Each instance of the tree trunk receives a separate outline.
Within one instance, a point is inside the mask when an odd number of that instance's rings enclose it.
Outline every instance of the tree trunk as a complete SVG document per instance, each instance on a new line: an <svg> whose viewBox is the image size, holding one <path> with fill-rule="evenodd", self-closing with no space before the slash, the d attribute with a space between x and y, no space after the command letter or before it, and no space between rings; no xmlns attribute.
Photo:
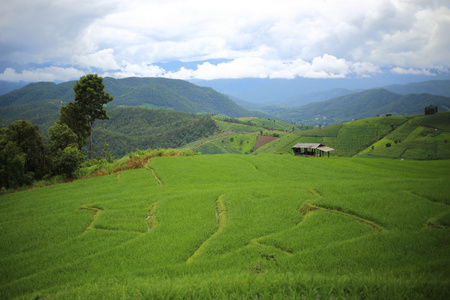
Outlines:
<svg viewBox="0 0 450 300"><path fill-rule="evenodd" d="M91 124L89 125L90 129L90 160L93 160L93 125Z"/></svg>

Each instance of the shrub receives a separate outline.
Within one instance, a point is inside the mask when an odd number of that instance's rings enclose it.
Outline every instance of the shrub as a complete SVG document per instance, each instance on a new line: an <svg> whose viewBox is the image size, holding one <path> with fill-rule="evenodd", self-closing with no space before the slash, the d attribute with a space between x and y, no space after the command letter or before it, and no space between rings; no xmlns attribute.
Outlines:
<svg viewBox="0 0 450 300"><path fill-rule="evenodd" d="M74 146L69 146L63 150L59 150L53 162L53 166L55 174L61 174L67 177L72 177L74 172L79 168L85 156Z"/></svg>

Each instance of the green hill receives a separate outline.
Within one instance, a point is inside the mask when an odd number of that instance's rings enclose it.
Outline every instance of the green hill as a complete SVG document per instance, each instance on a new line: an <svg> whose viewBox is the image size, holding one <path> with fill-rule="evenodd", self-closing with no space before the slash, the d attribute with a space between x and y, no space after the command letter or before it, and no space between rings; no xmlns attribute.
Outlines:
<svg viewBox="0 0 450 300"><path fill-rule="evenodd" d="M5 299L329 299L448 299L450 280L450 208L449 161L403 161L386 159L340 158L305 158L288 155L202 155L186 157L164 157L152 158L147 168L123 171L119 173L3 195L0 199L0 296Z"/></svg>
<svg viewBox="0 0 450 300"><path fill-rule="evenodd" d="M118 106L154 108L161 108L194 113L205 113L225 115L231 117L242 117L254 114L261 115L261 113L253 113L240 107L226 96L217 92L210 88L196 86L186 81L161 78L128 78L122 79L104 78L105 90L115 97L109 106ZM74 99L73 87L76 81L72 81L59 84L44 82L34 83L0 96L0 123L7 124L19 119L26 119L37 125L43 125L38 123L44 116L50 118L55 116L55 105L60 106Z"/></svg>
<svg viewBox="0 0 450 300"><path fill-rule="evenodd" d="M254 154L275 153L293 153L291 147L299 142L310 143L322 143L335 149L330 155L337 156L343 156L384 157L388 158L425 160L432 159L450 159L450 112L445 112L432 115L398 116L369 118L350 122L317 127L313 129L285 132L279 131L280 139L272 142L255 151ZM251 120L255 122L261 122L261 120Z"/></svg>
<svg viewBox="0 0 450 300"><path fill-rule="evenodd" d="M389 114L400 116L422 114L425 107L432 105L438 106L439 111L443 112L450 110L450 97L438 96L427 94L413 94L403 95L394 93L384 89L373 89L334 98L326 101L311 103L303 106L295 107L280 107L274 106L261 108L261 110L283 120L288 120L297 123L321 125L328 125L337 123Z"/></svg>
<svg viewBox="0 0 450 300"><path fill-rule="evenodd" d="M94 152L100 157L105 143L109 145L109 150L113 156L120 157L137 149L160 148L177 148L202 138L207 137L216 133L218 129L215 123L209 115L200 115L174 111L162 110L152 110L140 108L126 108L118 107L107 111L111 120L99 121L96 122L94 132Z"/></svg>
<svg viewBox="0 0 450 300"><path fill-rule="evenodd" d="M246 118L234 119L219 117L213 117L220 131L215 135L200 139L183 147L183 149L190 149L203 154L248 154L261 152L256 145L260 136L275 138L281 138L294 135L298 139L298 133L314 127L309 125L296 125L276 120L272 120L260 118ZM275 141L268 143L273 146ZM267 147L263 145L261 148Z"/></svg>

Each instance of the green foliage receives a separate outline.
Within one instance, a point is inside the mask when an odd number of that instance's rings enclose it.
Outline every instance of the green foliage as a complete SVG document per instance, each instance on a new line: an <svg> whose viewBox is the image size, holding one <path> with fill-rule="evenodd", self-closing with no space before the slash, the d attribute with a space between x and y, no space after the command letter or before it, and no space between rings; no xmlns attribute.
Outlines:
<svg viewBox="0 0 450 300"><path fill-rule="evenodd" d="M82 148L90 134L90 130L86 116L82 113L81 107L74 102L70 102L65 105L61 107L60 115L57 123L64 124L68 126L72 132L76 134L78 147L79 149L83 149Z"/></svg>
<svg viewBox="0 0 450 300"><path fill-rule="evenodd" d="M3 189L15 188L24 184L29 184L32 178L29 178L34 174L26 173L25 168L26 154L17 146L15 142L5 140L1 138L0 143L0 187Z"/></svg>
<svg viewBox="0 0 450 300"><path fill-rule="evenodd" d="M424 111L425 115L430 115L434 114L438 112L438 107L433 105L430 105L426 107L425 106Z"/></svg>
<svg viewBox="0 0 450 300"><path fill-rule="evenodd" d="M103 152L103 157L108 163L112 163L114 161L114 157L112 155L109 150L109 145L105 143L104 145Z"/></svg>
<svg viewBox="0 0 450 300"><path fill-rule="evenodd" d="M337 137L341 128L344 126L344 123L338 123L336 124L330 125L322 127L317 127L310 130L307 130L301 133L302 136L326 137Z"/></svg>
<svg viewBox="0 0 450 300"><path fill-rule="evenodd" d="M448 218L450 212L449 161L404 161L385 159L336 158L327 159L295 157L291 155L234 155L170 156L175 150L158 150L137 151L124 159L138 160L154 154L147 167L113 173L109 175L0 196L0 253L0 293L3 298L82 298L215 299L219 298L236 299L250 298L267 299L448 299L450 277Z"/></svg>
<svg viewBox="0 0 450 300"><path fill-rule="evenodd" d="M140 168L146 168L150 159L155 157L176 156L189 156L198 155L198 153L188 150L164 149L163 148L153 149L150 148L146 150L141 150L137 149L137 151L128 154L120 159L110 161L107 159L103 159L89 160L84 162L74 175L75 177L80 178L95 176L102 176L110 174L114 174L124 170Z"/></svg>
<svg viewBox="0 0 450 300"><path fill-rule="evenodd" d="M227 140L230 144L236 151L237 153L242 154L249 154L251 153L256 141L256 135L238 135L240 136L235 136L231 137Z"/></svg>
<svg viewBox="0 0 450 300"><path fill-rule="evenodd" d="M27 121L20 120L13 123L9 124L5 132L4 140L14 142L17 146L26 156L24 169L25 173L32 172L37 179L42 178L46 173L46 164L44 144L37 125L32 125Z"/></svg>
<svg viewBox="0 0 450 300"><path fill-rule="evenodd" d="M60 148L52 158L53 160L53 172L56 174L61 174L68 178L72 177L75 171L79 168L85 157L78 149L76 146L69 146L62 150Z"/></svg>
<svg viewBox="0 0 450 300"><path fill-rule="evenodd" d="M51 152L55 152L59 150L64 150L65 148L73 146L78 147L78 136L71 130L67 124L61 123L55 123L49 130L49 147Z"/></svg>
<svg viewBox="0 0 450 300"><path fill-rule="evenodd" d="M95 126L94 139L97 143L94 146L94 151L99 157L103 152L103 145L108 143L111 154L116 157L120 157L137 149L158 148L177 148L199 139L213 134L218 129L215 123L209 115L201 115L165 110L151 110L140 108L114 108L107 111L110 116L110 121L98 121Z"/></svg>
<svg viewBox="0 0 450 300"><path fill-rule="evenodd" d="M97 74L89 74L85 76L82 76L73 88L75 93L74 95L75 105L77 109L76 113L80 114L75 119L82 119L89 129L90 139L90 159L93 160L93 141L92 137L93 133L93 125L96 120L110 120L103 106L112 101L113 97L109 95L109 93L104 91L103 78L98 76Z"/></svg>

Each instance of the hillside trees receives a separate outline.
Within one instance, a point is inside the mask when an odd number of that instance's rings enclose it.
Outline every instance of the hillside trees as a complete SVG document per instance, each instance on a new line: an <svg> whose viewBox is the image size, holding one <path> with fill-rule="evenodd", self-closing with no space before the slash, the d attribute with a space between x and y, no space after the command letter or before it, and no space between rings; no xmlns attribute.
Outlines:
<svg viewBox="0 0 450 300"><path fill-rule="evenodd" d="M210 115L203 115L160 109L152 109L124 107L116 107L108 110L108 114L112 119L109 121L97 121L94 127L94 153L99 154L103 153L103 145L108 143L111 154L116 157L120 157L136 149L159 148L177 148L204 137L214 134L218 129L215 122Z"/></svg>
<svg viewBox="0 0 450 300"><path fill-rule="evenodd" d="M83 115L81 110L79 106L74 102L69 102L69 103L61 107L59 119L58 119L57 123L64 124L76 135L77 139L77 145L79 150L81 150L85 143L89 135L89 128L87 124L87 118Z"/></svg>
<svg viewBox="0 0 450 300"><path fill-rule="evenodd" d="M9 188L31 183L35 179L40 179L48 172L48 162L46 158L46 154L45 147L37 125L32 125L27 121L20 120L10 124L8 127L1 129L0 140L0 181L1 187Z"/></svg>
<svg viewBox="0 0 450 300"><path fill-rule="evenodd" d="M25 176L24 168L25 164L26 156L15 143L2 138L0 141L0 187L8 189L12 187L19 186L26 181Z"/></svg>
<svg viewBox="0 0 450 300"><path fill-rule="evenodd" d="M55 152L59 150L62 150L68 147L78 147L78 136L71 130L67 124L56 122L49 130L49 148L51 152Z"/></svg>
<svg viewBox="0 0 450 300"><path fill-rule="evenodd" d="M89 129L90 145L90 159L93 160L93 127L95 120L99 119L101 120L110 119L103 107L104 105L113 100L113 98L108 92L104 92L103 78L98 76L97 74L89 74L82 77L77 82L73 88L75 93L74 97L75 103L72 113L77 113L79 118L80 119L74 119L81 124L84 122Z"/></svg>
<svg viewBox="0 0 450 300"><path fill-rule="evenodd" d="M429 115L434 114L438 112L438 107L436 106L430 105L426 107L425 106L424 111L425 115Z"/></svg>
<svg viewBox="0 0 450 300"><path fill-rule="evenodd" d="M39 132L39 127L35 125L31 125L31 122L20 120L13 123L8 126L6 135L8 141L14 142L20 148L22 152L26 154L25 167L25 172L33 172L36 178L40 179L45 175L46 171L45 149L42 137Z"/></svg>
<svg viewBox="0 0 450 300"><path fill-rule="evenodd" d="M0 128L0 188L10 189L32 184L34 180L39 180L50 175L63 175L70 178L75 170L77 170L84 159L84 156L78 148L77 140L78 138L66 124L57 123L49 129L50 138L45 145L42 137L39 132L39 127L23 120L20 120L10 124L6 127Z"/></svg>
<svg viewBox="0 0 450 300"><path fill-rule="evenodd" d="M84 159L84 155L80 152L78 141L78 136L69 128L67 124L57 123L49 129L49 140L48 149L51 154L52 170L52 174L61 174L67 177L72 177L74 171L77 170Z"/></svg>

